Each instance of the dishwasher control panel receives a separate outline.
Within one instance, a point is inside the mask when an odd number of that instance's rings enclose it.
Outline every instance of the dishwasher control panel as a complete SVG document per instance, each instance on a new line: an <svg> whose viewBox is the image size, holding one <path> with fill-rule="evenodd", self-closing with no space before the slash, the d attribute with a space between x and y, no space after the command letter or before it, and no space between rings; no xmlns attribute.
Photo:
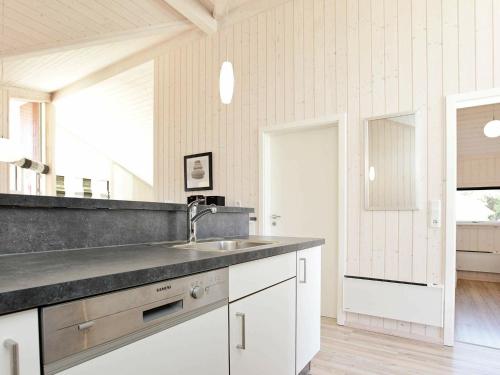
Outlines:
<svg viewBox="0 0 500 375"><path fill-rule="evenodd" d="M64 364L71 363L73 358L78 361L85 357L85 352L94 353L101 348L108 349L114 345L122 345L127 342L128 337L147 336L163 330L228 303L228 269L225 268L138 287L43 308L41 313L43 362L45 367L56 369L60 363ZM45 371L49 373L56 371Z"/></svg>

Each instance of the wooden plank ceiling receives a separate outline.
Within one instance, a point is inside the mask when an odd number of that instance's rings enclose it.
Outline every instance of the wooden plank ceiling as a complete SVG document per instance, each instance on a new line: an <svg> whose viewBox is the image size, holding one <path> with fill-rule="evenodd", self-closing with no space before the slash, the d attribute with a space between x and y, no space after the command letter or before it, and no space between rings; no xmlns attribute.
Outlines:
<svg viewBox="0 0 500 375"><path fill-rule="evenodd" d="M38 56L6 60L4 64L4 83L9 86L23 87L46 92L53 92L85 77L92 73L126 57L137 51L161 42L166 39L165 35L145 37L70 50Z"/></svg>
<svg viewBox="0 0 500 375"><path fill-rule="evenodd" d="M0 80L5 84L50 92L55 91L127 56L167 40L194 27L191 23L161 0L49 0L0 0L0 6L3 11L0 15L0 56L3 61L3 75Z"/></svg>
<svg viewBox="0 0 500 375"><path fill-rule="evenodd" d="M457 129L457 147L458 157L475 157L491 155L500 156L500 143L497 138L489 138L484 135L484 127L487 122L494 119L500 120L500 104L494 104L462 109L458 110Z"/></svg>
<svg viewBox="0 0 500 375"><path fill-rule="evenodd" d="M229 14L235 14L236 18L246 17L284 0L191 0L185 3L171 0L0 0L0 77L0 84L46 92L55 92L133 54L169 40L188 30L199 28L209 33L221 26L226 26Z"/></svg>
<svg viewBox="0 0 500 375"><path fill-rule="evenodd" d="M5 56L35 53L39 51L63 48L74 45L81 46L82 42L91 42L115 38L119 39L121 35L133 35L134 31L143 34L149 30L155 34L170 30L171 26L186 22L184 18L171 8L165 5L162 0L146 0L138 2L134 0L2 0L4 4L2 32L0 39L0 53Z"/></svg>

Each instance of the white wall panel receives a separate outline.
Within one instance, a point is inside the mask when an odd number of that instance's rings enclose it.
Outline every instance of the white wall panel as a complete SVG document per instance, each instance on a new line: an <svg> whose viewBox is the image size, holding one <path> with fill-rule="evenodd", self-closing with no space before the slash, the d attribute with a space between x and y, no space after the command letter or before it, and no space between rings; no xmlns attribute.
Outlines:
<svg viewBox="0 0 500 375"><path fill-rule="evenodd" d="M56 134L55 141L55 164L50 166L56 174L71 177L99 179L110 181L111 198L116 199L141 200L153 200L154 173L153 168L153 130L154 78L155 74L153 60L143 64L86 89L54 102Z"/></svg>
<svg viewBox="0 0 500 375"><path fill-rule="evenodd" d="M192 53L192 68L185 70L187 83L198 78L197 122L185 120L165 97L157 103L159 112L158 132L167 135L157 151L169 156L170 165L162 167L160 158L156 158L159 185L157 194L166 200L185 201L182 183L182 157L189 152L214 151L214 190L206 193L226 195L228 204L239 202L245 206L258 207L258 127L329 114L348 112L348 224L347 268L350 274L426 283L443 283L443 230L428 228L428 200L442 198L442 182L444 106L443 95L496 86L500 81L497 64L492 60L499 54L498 27L495 22L480 25L479 14L490 14L493 19L500 19L500 7L496 1L452 0L293 0L227 28L217 34L196 42L184 53ZM363 205L362 132L363 118L392 112L420 110L422 119L418 135L420 176L417 182L420 193L420 210L413 212L365 211ZM370 328L441 340L441 330L420 324L348 314L348 321ZM170 90L173 95L188 95L180 88L180 60L175 58L181 52L172 52L156 60L159 71L166 70L157 90ZM232 57L237 79L234 102L228 106L220 105L217 86L220 63L227 55ZM193 109L196 101L193 96L180 99L192 102ZM183 132L173 130L179 127L193 127ZM192 136L190 150L190 141L182 138ZM241 44L237 47L241 29ZM205 67L201 72L194 66Z"/></svg>
<svg viewBox="0 0 500 375"><path fill-rule="evenodd" d="M495 224L477 223L479 224L457 224L457 242L456 249L459 250L473 252L491 252L500 253L500 226Z"/></svg>
<svg viewBox="0 0 500 375"><path fill-rule="evenodd" d="M0 87L0 137L4 138L8 138L8 111L8 90ZM7 163L0 162L0 193L8 193L9 189L9 167Z"/></svg>

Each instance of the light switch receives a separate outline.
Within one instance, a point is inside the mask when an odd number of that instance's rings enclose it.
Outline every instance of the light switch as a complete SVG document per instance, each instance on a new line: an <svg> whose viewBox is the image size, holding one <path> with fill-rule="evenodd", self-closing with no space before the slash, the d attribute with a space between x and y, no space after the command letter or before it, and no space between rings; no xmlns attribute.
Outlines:
<svg viewBox="0 0 500 375"><path fill-rule="evenodd" d="M430 202L430 227L433 228L440 228L441 226L441 200L433 200L431 201Z"/></svg>

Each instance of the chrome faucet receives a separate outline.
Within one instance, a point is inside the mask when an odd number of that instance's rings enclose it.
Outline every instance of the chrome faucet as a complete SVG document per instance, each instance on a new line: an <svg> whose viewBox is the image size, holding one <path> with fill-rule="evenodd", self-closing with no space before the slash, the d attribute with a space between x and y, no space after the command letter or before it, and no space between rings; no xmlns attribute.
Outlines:
<svg viewBox="0 0 500 375"><path fill-rule="evenodd" d="M197 221L207 214L213 214L217 213L217 209L214 205L199 212L197 212L198 207L200 203L205 203L205 199L196 199L188 204L187 209L187 227L188 231L187 235L189 243L193 243L197 241L197 232L196 228L197 224Z"/></svg>

